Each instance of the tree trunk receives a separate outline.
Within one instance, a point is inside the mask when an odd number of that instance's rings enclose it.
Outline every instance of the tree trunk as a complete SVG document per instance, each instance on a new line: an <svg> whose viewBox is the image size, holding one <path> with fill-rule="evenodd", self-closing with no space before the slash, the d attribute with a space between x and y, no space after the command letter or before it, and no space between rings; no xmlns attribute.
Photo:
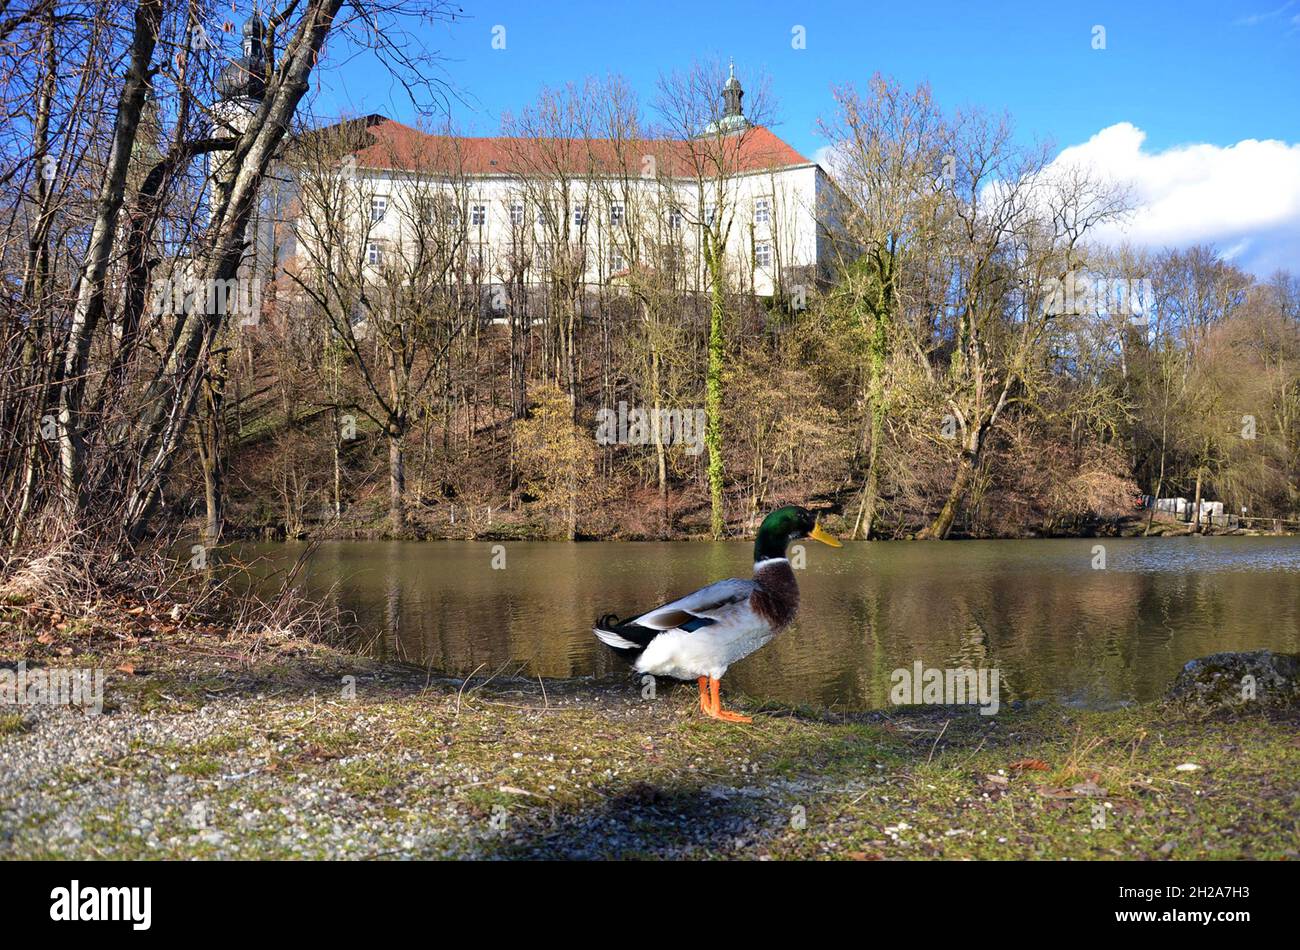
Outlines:
<svg viewBox="0 0 1300 950"><path fill-rule="evenodd" d="M204 538L206 544L213 546L219 544L224 528L227 460L225 450L224 396L226 377L226 355L223 353L206 380L204 386L204 411L197 416L198 452L204 480L206 511Z"/></svg>
<svg viewBox="0 0 1300 950"><path fill-rule="evenodd" d="M1152 504L1146 527L1144 530L1144 536L1149 535L1154 518L1158 505L1163 486L1165 467L1165 440L1163 430L1162 435L1160 457L1159 472L1155 488L1155 493Z"/></svg>
<svg viewBox="0 0 1300 950"><path fill-rule="evenodd" d="M267 169L284 138L300 101L309 88L308 79L318 59L321 46L332 28L342 0L310 0L265 97L223 167L231 170L214 188L212 221L204 253L195 258L193 272L203 286L236 278L243 255L248 223ZM145 417L140 424L141 438L128 448L132 456L144 460L126 491L120 522L131 539L142 537L193 411L199 380L197 373L225 320L225 314L194 312L183 316L165 356L161 370L147 392Z"/></svg>
<svg viewBox="0 0 1300 950"><path fill-rule="evenodd" d="M389 445L390 509L390 523L394 533L403 533L407 525L404 494L405 488L404 458L401 432L390 428L388 435Z"/></svg>
<svg viewBox="0 0 1300 950"><path fill-rule="evenodd" d="M64 510L75 520L82 511L85 442L81 413L90 349L105 303L105 281L115 239L119 214L124 200L126 179L149 83L149 68L158 37L162 13L162 0L141 0L136 10L133 40L127 73L117 111L107 165L97 200L96 214L80 272L78 294L71 320L59 405L60 489Z"/></svg>
<svg viewBox="0 0 1300 950"><path fill-rule="evenodd" d="M711 536L716 541L723 537L725 525L724 498L724 473L722 427L722 413L724 346L724 293L720 242L711 231L706 238L706 261L711 282L711 303L706 390L706 410L707 414L706 443L708 454L707 472L709 485L711 509Z"/></svg>
<svg viewBox="0 0 1300 950"><path fill-rule="evenodd" d="M651 356L654 417L653 436L657 467L657 483L659 503L659 528L661 535L666 534L667 528L667 488L666 451L662 435L662 426L660 422L661 403L660 396L660 357L657 349L653 349Z"/></svg>
<svg viewBox="0 0 1300 950"><path fill-rule="evenodd" d="M334 516L336 520L341 518L341 499L342 479L341 450L342 441L340 427L340 420L336 405L333 412L333 498Z"/></svg>
<svg viewBox="0 0 1300 950"><path fill-rule="evenodd" d="M1194 495L1194 506L1193 510L1194 514L1192 530L1193 534L1200 533L1202 528L1201 521L1202 476L1203 474L1203 468L1198 467Z"/></svg>
<svg viewBox="0 0 1300 950"><path fill-rule="evenodd" d="M963 451L949 493L943 507L933 523L918 535L918 539L946 539L950 531L960 506L973 479L978 460L976 453Z"/></svg>

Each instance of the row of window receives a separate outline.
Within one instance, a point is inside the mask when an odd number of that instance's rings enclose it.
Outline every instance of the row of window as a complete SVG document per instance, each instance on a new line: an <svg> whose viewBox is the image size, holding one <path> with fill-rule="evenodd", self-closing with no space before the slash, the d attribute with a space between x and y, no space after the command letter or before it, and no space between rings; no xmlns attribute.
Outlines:
<svg viewBox="0 0 1300 950"><path fill-rule="evenodd" d="M764 268L771 267L773 258L772 247L769 243L763 242L755 244L755 265ZM384 248L382 242L367 242L367 260L369 264L378 266L383 263L384 255ZM622 252L616 249L611 249L609 256L610 269L611 273L618 273L627 269L628 264L626 258ZM478 251L470 250L470 263L477 264L482 261Z"/></svg>
<svg viewBox="0 0 1300 950"><path fill-rule="evenodd" d="M754 201L754 224L759 225L769 224L771 219L771 208L769 198L759 198ZM388 198L384 196L371 197L371 223L378 224L385 220L388 209ZM470 214L469 218L471 226L484 226L487 222L487 205L483 203L471 203L469 207ZM522 226L525 218L524 203L514 200L509 206L509 215L512 226ZM623 203L610 204L609 222L613 226L622 226L625 210ZM682 227L684 218L680 208L674 207L669 209L667 220L670 229L677 230ZM580 228L588 223L586 206L580 206L573 210L573 223ZM704 211L705 224L712 225L717 210L714 205L706 205ZM544 211L538 210L537 224L545 224L546 218ZM453 218L458 220L459 216L453 210Z"/></svg>

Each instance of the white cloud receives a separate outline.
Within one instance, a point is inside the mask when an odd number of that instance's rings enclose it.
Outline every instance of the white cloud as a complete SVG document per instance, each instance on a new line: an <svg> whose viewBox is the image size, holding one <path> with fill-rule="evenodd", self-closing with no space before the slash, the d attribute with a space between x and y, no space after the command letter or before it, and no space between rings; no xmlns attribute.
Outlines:
<svg viewBox="0 0 1300 950"><path fill-rule="evenodd" d="M1210 243L1251 271L1264 276L1282 266L1300 272L1300 144L1250 139L1227 146L1192 144L1152 152L1142 148L1147 134L1127 121L1103 129L1085 143L1064 149L1053 165L1081 164L1116 182L1130 184L1136 210L1125 223L1112 225L1093 236L1105 242L1127 241L1152 248Z"/></svg>

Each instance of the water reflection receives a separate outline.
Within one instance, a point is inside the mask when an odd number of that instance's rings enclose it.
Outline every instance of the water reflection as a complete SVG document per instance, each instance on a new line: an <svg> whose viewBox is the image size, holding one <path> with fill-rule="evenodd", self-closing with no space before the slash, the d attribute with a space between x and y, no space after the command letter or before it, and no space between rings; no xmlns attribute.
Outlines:
<svg viewBox="0 0 1300 950"><path fill-rule="evenodd" d="M1106 570L1092 569L1094 540L850 544L839 551L807 549L807 569L800 574L804 610L796 626L728 673L735 684L754 696L849 709L886 707L891 671L921 661L926 667L995 666L1002 670L1002 701L1050 697L1093 707L1160 696L1185 660L1216 651L1254 649L1300 650L1300 538L1106 540ZM600 613L643 609L725 576L748 576L751 546L746 543L511 543L502 570L493 569L493 545L485 543L337 542L320 545L305 573L304 584L341 616L353 615L371 652L455 674L502 669L547 677L612 674L626 669L590 636L591 621ZM299 552L295 545L243 546L241 558L262 557L262 570L290 562Z"/></svg>

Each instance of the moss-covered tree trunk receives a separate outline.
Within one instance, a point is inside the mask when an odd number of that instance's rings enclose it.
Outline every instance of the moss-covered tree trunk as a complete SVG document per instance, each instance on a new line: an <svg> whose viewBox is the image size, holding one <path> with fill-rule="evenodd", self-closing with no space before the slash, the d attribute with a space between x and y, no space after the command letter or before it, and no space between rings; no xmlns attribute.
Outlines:
<svg viewBox="0 0 1300 950"><path fill-rule="evenodd" d="M885 375L892 331L891 298L888 288L889 272L884 272L878 305L875 309L872 332L869 345L869 362L868 401L871 417L868 463L861 505L852 536L870 539L874 522L878 496L880 451L886 407Z"/></svg>
<svg viewBox="0 0 1300 950"><path fill-rule="evenodd" d="M705 240L706 260L711 287L711 304L706 387L706 404L707 424L705 438L708 455L707 470L711 510L711 535L714 540L723 538L725 525L724 498L724 464L722 430L722 403L723 389L725 297L723 283L722 247L718 236L711 228Z"/></svg>
<svg viewBox="0 0 1300 950"><path fill-rule="evenodd" d="M978 462L977 452L963 451L958 464L948 495L942 508L932 523L918 535L918 539L946 539L951 529L958 511L973 480Z"/></svg>
<svg viewBox="0 0 1300 950"><path fill-rule="evenodd" d="M659 503L659 529L661 536L667 533L667 522L668 488L667 482L666 453L660 421L662 408L660 363L661 359L657 346L652 343L651 364L652 395L654 414L654 423L652 430L657 466L657 487Z"/></svg>

